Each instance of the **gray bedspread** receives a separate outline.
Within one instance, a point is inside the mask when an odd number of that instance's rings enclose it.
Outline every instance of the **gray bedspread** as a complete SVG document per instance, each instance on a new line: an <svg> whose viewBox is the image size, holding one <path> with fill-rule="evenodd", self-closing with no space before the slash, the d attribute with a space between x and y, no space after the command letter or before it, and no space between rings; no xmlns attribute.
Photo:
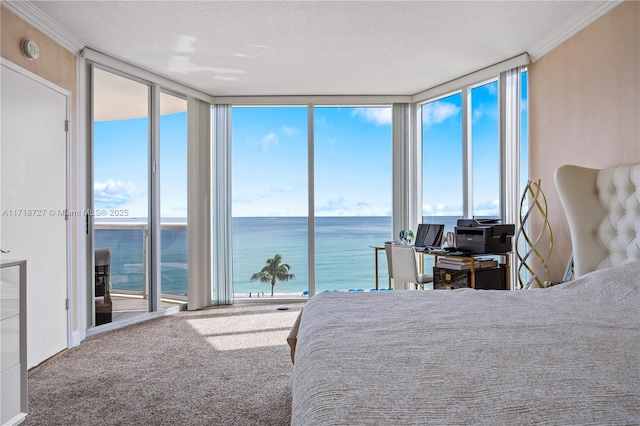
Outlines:
<svg viewBox="0 0 640 426"><path fill-rule="evenodd" d="M507 425L538 424L640 424L640 262L594 272L578 280L551 288L513 292L472 290L438 291L409 291L358 293L319 293L307 302L290 337L297 340L292 380L292 425L438 425L467 424Z"/></svg>

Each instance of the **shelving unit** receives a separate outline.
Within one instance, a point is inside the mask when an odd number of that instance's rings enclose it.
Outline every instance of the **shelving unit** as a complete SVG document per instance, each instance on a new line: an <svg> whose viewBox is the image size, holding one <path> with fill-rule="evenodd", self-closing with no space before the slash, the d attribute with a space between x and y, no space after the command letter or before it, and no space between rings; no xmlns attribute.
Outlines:
<svg viewBox="0 0 640 426"><path fill-rule="evenodd" d="M18 425L24 421L28 412L27 381L26 322L26 261L2 260L0 264L0 301L1 357L0 364L1 368L0 383L0 425L7 426Z"/></svg>

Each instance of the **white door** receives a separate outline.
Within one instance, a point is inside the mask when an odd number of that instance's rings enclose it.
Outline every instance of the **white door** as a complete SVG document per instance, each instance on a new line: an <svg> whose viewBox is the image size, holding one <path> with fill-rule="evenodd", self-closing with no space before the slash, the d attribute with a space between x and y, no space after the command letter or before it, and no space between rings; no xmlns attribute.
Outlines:
<svg viewBox="0 0 640 426"><path fill-rule="evenodd" d="M1 70L1 76L0 203L1 218L0 235L0 248L11 251L2 255L3 259L25 259L27 263L27 367L31 368L67 347L68 324L66 307L67 291L67 227L63 211L67 206L66 174L67 138L65 127L68 96L42 83L15 71L3 63Z"/></svg>

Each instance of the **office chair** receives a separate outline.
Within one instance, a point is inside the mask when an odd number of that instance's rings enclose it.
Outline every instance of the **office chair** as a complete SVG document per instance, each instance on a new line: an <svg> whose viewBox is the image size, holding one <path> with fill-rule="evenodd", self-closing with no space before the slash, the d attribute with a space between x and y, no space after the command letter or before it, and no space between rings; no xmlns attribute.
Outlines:
<svg viewBox="0 0 640 426"><path fill-rule="evenodd" d="M416 289L424 289L424 284L433 281L433 275L419 273L418 266L418 261L415 249L411 246L393 245L385 245L385 249L387 256L389 268L389 275L394 281L402 281L414 284Z"/></svg>
<svg viewBox="0 0 640 426"><path fill-rule="evenodd" d="M393 275L392 270L393 270L391 246L393 244L385 244L385 250L387 262L389 279L390 278L391 280ZM391 283L392 282L388 283L391 284Z"/></svg>

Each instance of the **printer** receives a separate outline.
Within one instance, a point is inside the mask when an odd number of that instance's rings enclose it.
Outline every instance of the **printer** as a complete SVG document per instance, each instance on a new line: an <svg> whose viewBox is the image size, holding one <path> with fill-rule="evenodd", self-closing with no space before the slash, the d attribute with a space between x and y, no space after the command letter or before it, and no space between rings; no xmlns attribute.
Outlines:
<svg viewBox="0 0 640 426"><path fill-rule="evenodd" d="M495 254L504 253L512 251L512 238L516 229L514 224L501 224L499 220L491 219L458 219L455 229L455 234L456 248L461 251L468 252L475 254Z"/></svg>

